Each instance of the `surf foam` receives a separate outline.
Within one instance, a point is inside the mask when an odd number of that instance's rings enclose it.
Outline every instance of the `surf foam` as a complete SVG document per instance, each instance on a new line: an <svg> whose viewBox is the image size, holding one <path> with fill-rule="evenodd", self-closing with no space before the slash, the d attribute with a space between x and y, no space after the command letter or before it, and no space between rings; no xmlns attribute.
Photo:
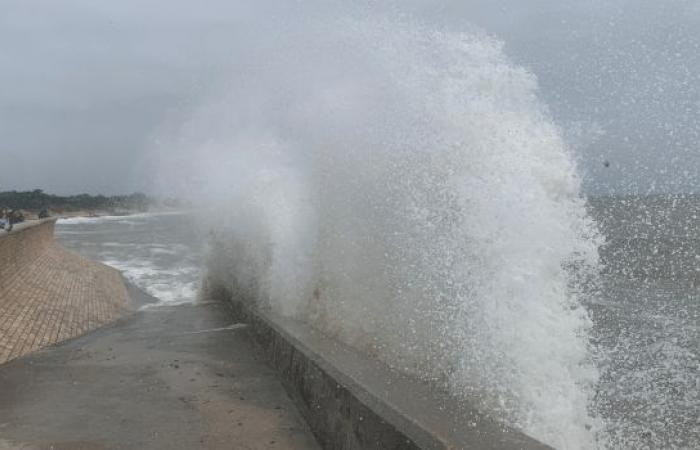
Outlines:
<svg viewBox="0 0 700 450"><path fill-rule="evenodd" d="M537 96L536 78L504 57L502 42L475 31L459 33L433 29L411 20L372 18L359 14L352 18L291 16L281 22L267 17L240 32L250 47L235 46L238 67L226 89L204 102L172 140L165 139L157 150L162 182L217 206L216 235L210 258L210 275L280 313L300 319L400 369L448 387L454 395L478 403L483 409L559 449L594 448L598 424L589 411L590 395L598 374L590 360L587 331L591 323L580 299L579 276L596 271L598 236L584 208L575 160Z"/></svg>

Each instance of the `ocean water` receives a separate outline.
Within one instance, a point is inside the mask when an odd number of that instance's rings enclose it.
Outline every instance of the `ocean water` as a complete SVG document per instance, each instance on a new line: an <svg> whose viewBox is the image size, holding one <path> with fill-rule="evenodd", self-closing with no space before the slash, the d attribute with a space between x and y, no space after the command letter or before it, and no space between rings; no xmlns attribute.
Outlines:
<svg viewBox="0 0 700 450"><path fill-rule="evenodd" d="M607 243L601 249L603 273L599 281L599 292L587 306L594 323L591 333L601 377L597 385L593 406L603 417L606 423L608 448L617 449L700 449L700 244L700 197L689 195L659 196L598 197L590 200L591 211L607 238Z"/></svg>
<svg viewBox="0 0 700 450"><path fill-rule="evenodd" d="M193 216L186 214L141 214L143 215L58 219L55 233L57 241L66 247L88 257L116 268L122 272L126 278L145 291L158 299L158 303L148 306L171 305L196 301L199 285L202 265L203 237Z"/></svg>

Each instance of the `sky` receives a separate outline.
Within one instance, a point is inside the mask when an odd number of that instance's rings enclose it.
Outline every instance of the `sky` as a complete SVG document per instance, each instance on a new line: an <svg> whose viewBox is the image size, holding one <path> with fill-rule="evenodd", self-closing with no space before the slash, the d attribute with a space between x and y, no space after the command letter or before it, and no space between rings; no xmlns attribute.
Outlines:
<svg viewBox="0 0 700 450"><path fill-rule="evenodd" d="M242 25L293 9L315 8L319 1L277 2L146 0L101 1L97 0L0 0L0 168L0 190L39 188L61 194L85 192L111 194L153 189L146 169L148 150L156 144L175 117L183 117L236 70L235 47L247 45L239 33ZM509 58L537 75L540 96L576 153L587 193L700 191L700 3L695 0L411 0L399 2L367 2L375 14L407 14L440 27L457 30L479 28L503 41Z"/></svg>

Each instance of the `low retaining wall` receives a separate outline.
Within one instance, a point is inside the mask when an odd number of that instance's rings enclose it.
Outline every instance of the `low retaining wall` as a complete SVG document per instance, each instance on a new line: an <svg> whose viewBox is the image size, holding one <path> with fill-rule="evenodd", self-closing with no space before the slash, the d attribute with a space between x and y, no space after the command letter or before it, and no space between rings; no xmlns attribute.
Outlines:
<svg viewBox="0 0 700 450"><path fill-rule="evenodd" d="M18 224L11 232L0 231L0 364L38 349L82 334L120 317L127 308L128 295L120 274L117 270L87 259L67 250L55 243L53 238L55 218Z"/></svg>
<svg viewBox="0 0 700 450"><path fill-rule="evenodd" d="M297 404L323 448L348 450L431 449L469 449L542 450L551 448L517 431L496 422L469 406L424 383L394 371L380 362L364 356L350 348L323 335L298 322L255 310L251 305L220 287L209 285L206 292L209 297L228 301L239 320L250 325L250 331L280 376L285 387Z"/></svg>

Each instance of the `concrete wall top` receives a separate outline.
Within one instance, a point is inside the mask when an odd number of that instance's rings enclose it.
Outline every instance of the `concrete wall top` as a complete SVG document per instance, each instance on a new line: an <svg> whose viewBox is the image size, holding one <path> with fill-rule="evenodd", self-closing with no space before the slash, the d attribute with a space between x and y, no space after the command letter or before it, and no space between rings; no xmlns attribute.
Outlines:
<svg viewBox="0 0 700 450"><path fill-rule="evenodd" d="M535 440L521 432L496 421L466 402L458 401L442 390L394 370L374 358L364 355L300 322L261 311L221 286L212 283L211 278L204 288L211 298L229 301L235 316L249 326L250 331L279 373L286 388L297 404L322 447L343 450L418 450L496 449L503 450L553 450L548 446Z"/></svg>

